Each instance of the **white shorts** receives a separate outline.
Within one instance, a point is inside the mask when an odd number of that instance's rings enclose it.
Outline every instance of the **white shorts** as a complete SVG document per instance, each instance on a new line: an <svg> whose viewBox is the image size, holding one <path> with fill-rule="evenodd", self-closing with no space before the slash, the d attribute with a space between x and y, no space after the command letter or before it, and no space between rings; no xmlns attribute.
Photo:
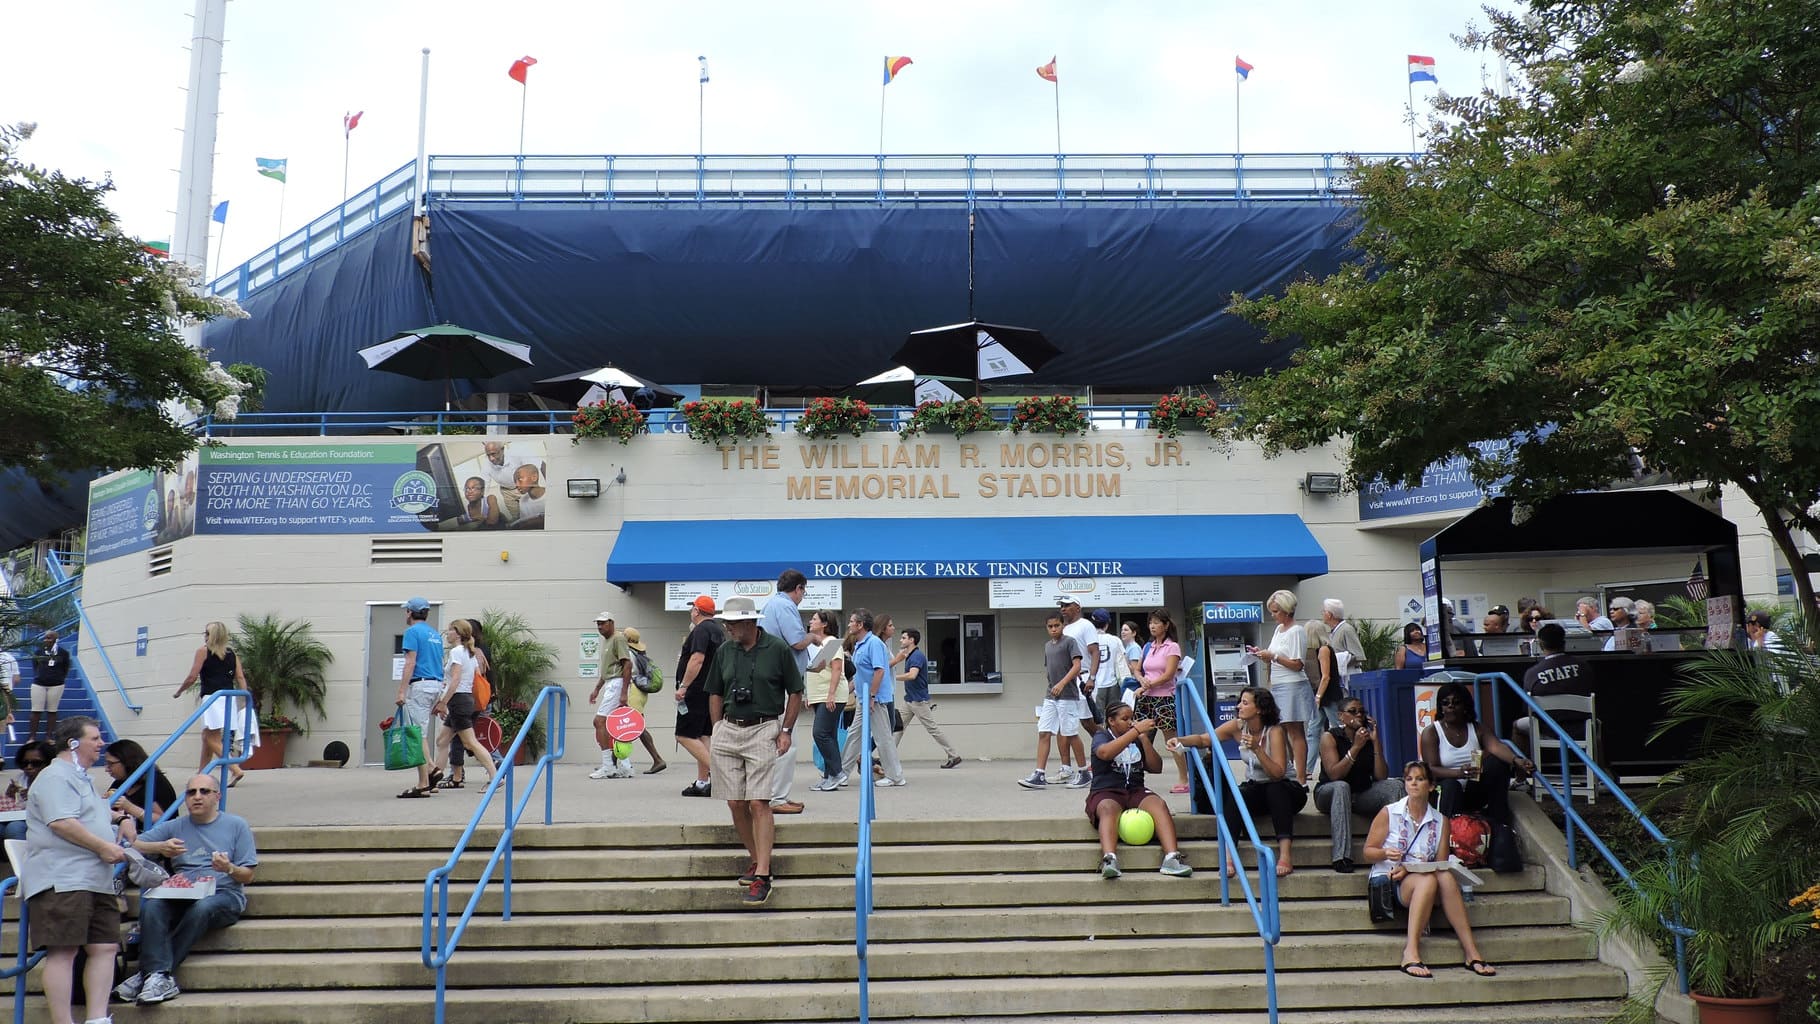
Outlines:
<svg viewBox="0 0 1820 1024"><path fill-rule="evenodd" d="M595 713L597 717L604 717L624 703L621 696L625 682L622 677L612 677L606 681L601 693L601 697Z"/></svg>
<svg viewBox="0 0 1820 1024"><path fill-rule="evenodd" d="M58 709L64 689L64 685L48 686L33 684L31 688L31 706L30 710L34 713L55 713Z"/></svg>
<svg viewBox="0 0 1820 1024"><path fill-rule="evenodd" d="M1077 720L1084 722L1093 722L1098 720L1095 717L1088 701L1084 700L1076 700L1071 703L1073 703Z"/></svg>
<svg viewBox="0 0 1820 1024"><path fill-rule="evenodd" d="M1072 737L1079 734L1081 702L1077 700L1065 700L1045 699L1040 709L1037 728L1039 733L1048 733L1065 737Z"/></svg>

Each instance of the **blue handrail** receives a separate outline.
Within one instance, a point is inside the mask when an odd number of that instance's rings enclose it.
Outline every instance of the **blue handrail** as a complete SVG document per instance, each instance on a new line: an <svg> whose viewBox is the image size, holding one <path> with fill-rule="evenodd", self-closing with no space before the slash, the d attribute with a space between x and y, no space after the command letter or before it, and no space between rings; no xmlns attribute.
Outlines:
<svg viewBox="0 0 1820 1024"><path fill-rule="evenodd" d="M568 696L562 686L543 687L525 716L524 723L510 745L463 833L457 840L446 863L430 872L425 878L421 954L423 965L436 971L435 1023L445 1024L446 969L471 918L475 914L496 866L502 865L502 921L512 918L513 844L517 823L528 805L540 778L545 782L543 824L553 824L554 763L565 754ZM500 788L504 788L505 826L453 930L449 926L449 879ZM546 751L537 759L523 798L514 805L515 760L542 708L545 713Z"/></svg>
<svg viewBox="0 0 1820 1024"><path fill-rule="evenodd" d="M1673 843L1576 741L1507 673L1479 673L1475 682L1491 684L1492 690L1492 722L1500 721L1501 691L1508 688L1524 705L1531 720L1532 736L1539 725L1550 731L1559 742L1562 755L1561 785L1558 789L1538 763L1535 779L1562 809L1566 823L1565 836L1569 867L1577 869L1576 831L1583 832L1586 839L1626 884L1633 884L1631 873L1573 806L1570 780L1575 761L1611 793L1621 805L1668 854L1672 870L1675 848ZM1678 984L1682 995L1690 991L1685 946L1694 932L1678 922L1664 919L1662 923L1673 936Z"/></svg>
<svg viewBox="0 0 1820 1024"><path fill-rule="evenodd" d="M275 412L243 413L229 421L203 415L191 426L204 437L256 436L267 433L288 436L395 432L412 435L422 432L441 434L451 429L470 431L489 427L520 430L540 429L551 434L572 432L572 410L503 412L422 410L418 411ZM1096 429L1143 429L1149 426L1151 405L1082 405L1081 410ZM647 432L654 434L686 434L687 425L680 408L647 410ZM881 432L898 432L908 423L916 408L904 406L872 406ZM796 425L808 410L800 408L767 408L774 435L795 436ZM1014 406L995 402L986 407L1001 430L1012 422ZM990 431L976 436L991 437Z"/></svg>
<svg viewBox="0 0 1820 1024"><path fill-rule="evenodd" d="M858 823L858 838L855 875L855 919L860 1024L869 1024L869 983L868 924L874 905L872 850L872 824L876 816L876 796L870 771L865 769L870 761L871 742L870 697L856 701L860 707L859 766L860 785Z"/></svg>
<svg viewBox="0 0 1820 1024"><path fill-rule="evenodd" d="M1190 752L1183 752L1197 785L1211 797L1219 839L1220 854L1243 866L1234 853L1237 843L1221 811L1225 790L1230 786L1242 816L1246 836L1257 856L1259 884L1254 894L1247 876L1241 869L1236 876L1263 945L1268 1018L1272 1024L1278 1021L1278 1003L1273 950L1281 937L1281 927L1275 850L1261 840L1244 802L1236 800L1237 782L1215 733L1215 728L1197 686L1177 686L1177 735L1206 734L1209 738L1213 771L1211 781L1201 758ZM1226 876L1223 863L1214 865L1221 876L1221 906L1230 906L1231 879Z"/></svg>
<svg viewBox="0 0 1820 1024"><path fill-rule="evenodd" d="M71 599L81 623L124 705L135 714L143 712L143 706L134 702L125 687L80 600L80 578L66 575L56 551L49 551L47 555L47 563L53 576L61 582L72 582L76 584ZM76 652L72 651L72 660L76 658ZM100 712L98 699L96 711ZM85 670L84 677L89 678Z"/></svg>
<svg viewBox="0 0 1820 1024"><path fill-rule="evenodd" d="M29 918L25 899L21 894L19 903L17 951L15 964L0 972L0 980L14 979L14 1024L24 1024L27 990L26 975L44 959L49 950L39 950L33 954L29 937ZM21 880L16 876L0 880L0 903L9 892L18 888ZM4 921L0 920L0 930Z"/></svg>

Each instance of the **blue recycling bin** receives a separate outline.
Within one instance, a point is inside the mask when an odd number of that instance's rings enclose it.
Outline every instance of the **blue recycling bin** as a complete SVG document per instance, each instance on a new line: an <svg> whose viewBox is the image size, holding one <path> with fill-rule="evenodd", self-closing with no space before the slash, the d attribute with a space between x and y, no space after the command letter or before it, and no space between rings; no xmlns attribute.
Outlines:
<svg viewBox="0 0 1820 1024"><path fill-rule="evenodd" d="M1399 775L1404 764L1419 758L1419 737L1416 727L1415 710L1418 692L1438 685L1438 681L1423 682L1432 672L1426 669L1374 670L1357 674L1348 679L1348 692L1361 700L1372 720L1377 723L1386 761L1395 777Z"/></svg>

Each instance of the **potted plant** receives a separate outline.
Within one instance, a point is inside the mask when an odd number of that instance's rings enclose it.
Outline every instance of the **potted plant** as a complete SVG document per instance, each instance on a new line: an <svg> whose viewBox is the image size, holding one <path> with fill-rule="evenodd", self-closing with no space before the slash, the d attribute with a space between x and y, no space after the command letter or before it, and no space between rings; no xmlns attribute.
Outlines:
<svg viewBox="0 0 1820 1024"><path fill-rule="evenodd" d="M325 714L326 670L334 658L329 648L314 636L312 624L301 620L283 621L270 614L257 618L242 614L237 621L237 628L231 642L259 715L261 742L247 768L282 766L289 736L308 732L305 723L290 712L319 718Z"/></svg>
<svg viewBox="0 0 1820 1024"><path fill-rule="evenodd" d="M710 445L720 446L732 442L762 437L769 438L772 424L765 412L752 400L718 400L704 399L683 404L681 411L689 437Z"/></svg>
<svg viewBox="0 0 1820 1024"><path fill-rule="evenodd" d="M1002 428L989 407L978 397L946 401L930 400L919 404L899 432L901 440L907 440L921 433L942 430L961 437L970 433L995 431Z"/></svg>
<svg viewBox="0 0 1820 1024"><path fill-rule="evenodd" d="M798 433L813 439L830 439L844 434L859 438L866 432L879 429L879 421L864 401L847 397L820 397L811 401L796 421L795 428Z"/></svg>
<svg viewBox="0 0 1820 1024"><path fill-rule="evenodd" d="M1775 1021L1782 994L1764 990L1771 957L1781 949L1815 935L1813 916L1801 909L1820 868L1820 761L1813 756L1812 738L1820 735L1820 671L1803 653L1800 632L1791 630L1784 655L1712 650L1684 670L1685 680L1668 693L1657 737L1692 722L1705 730L1691 761L1667 778L1649 806L1675 808L1664 829L1674 845L1635 870L1629 884L1614 888L1615 909L1603 918L1603 929L1635 936L1671 952L1676 926L1685 930L1689 986L1705 1024L1721 1021ZM1642 1011L1653 1009L1654 990L1637 996Z"/></svg>
<svg viewBox="0 0 1820 1024"><path fill-rule="evenodd" d="M491 669L488 677L494 688L495 719L502 731L502 751L512 743L538 693L548 684L557 662L557 648L539 640L521 615L490 608L484 612L481 620ZM520 753L534 759L543 752L547 743L542 721L534 721Z"/></svg>
<svg viewBox="0 0 1820 1024"><path fill-rule="evenodd" d="M1149 425L1163 437L1178 438L1185 428L1196 429L1212 434L1217 429L1219 414L1218 402L1206 395L1193 393L1175 393L1161 396L1151 408Z"/></svg>
<svg viewBox="0 0 1820 1024"><path fill-rule="evenodd" d="M645 432L647 428L647 419L644 412L629 402L618 400L603 400L577 408L572 418L574 429L572 444L579 445L584 438L611 438L622 444L627 444L634 435Z"/></svg>
<svg viewBox="0 0 1820 1024"><path fill-rule="evenodd" d="M1033 396L1019 399L1014 407L1010 428L1013 433L1034 432L1046 432L1064 435L1085 433L1093 428L1085 413L1071 396L1057 396L1047 397Z"/></svg>

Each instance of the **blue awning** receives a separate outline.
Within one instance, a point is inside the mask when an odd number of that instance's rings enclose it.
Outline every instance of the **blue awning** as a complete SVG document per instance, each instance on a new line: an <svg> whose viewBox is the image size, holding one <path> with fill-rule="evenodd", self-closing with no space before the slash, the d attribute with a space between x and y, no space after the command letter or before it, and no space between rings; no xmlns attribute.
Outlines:
<svg viewBox="0 0 1820 1024"><path fill-rule="evenodd" d="M969 518L885 518L626 521L607 562L606 579L612 583L770 579L786 568L797 568L811 579L899 579L1155 576L1315 576L1328 572L1326 553L1299 517L1292 515L1179 515Z"/></svg>

